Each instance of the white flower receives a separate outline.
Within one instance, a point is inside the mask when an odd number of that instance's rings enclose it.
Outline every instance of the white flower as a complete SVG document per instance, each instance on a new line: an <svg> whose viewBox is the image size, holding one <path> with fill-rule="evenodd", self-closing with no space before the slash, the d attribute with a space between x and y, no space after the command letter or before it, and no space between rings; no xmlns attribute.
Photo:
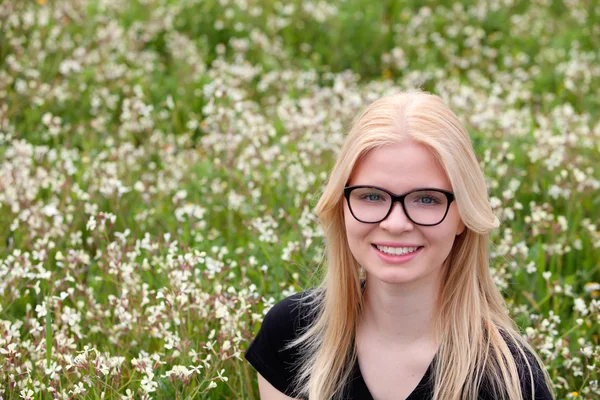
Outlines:
<svg viewBox="0 0 600 400"><path fill-rule="evenodd" d="M70 326L74 326L80 322L81 318L80 314L75 310L67 306L65 306L61 315L61 320L66 323Z"/></svg>
<svg viewBox="0 0 600 400"><path fill-rule="evenodd" d="M40 304L36 305L35 310L36 313L38 318L43 318L45 317L47 313L46 302L44 301Z"/></svg>
<svg viewBox="0 0 600 400"><path fill-rule="evenodd" d="M535 262L532 261L527 264L526 269L527 273L531 274L536 272L537 270L537 268Z"/></svg>
<svg viewBox="0 0 600 400"><path fill-rule="evenodd" d="M190 373L194 373L195 372L196 374L200 374L200 369L201 369L204 367L200 364L196 366L189 366Z"/></svg>
<svg viewBox="0 0 600 400"><path fill-rule="evenodd" d="M175 365L172 369L166 372L163 376L164 377L169 377L173 375L174 375L179 378L185 378L191 375L192 371L186 368L185 366Z"/></svg>
<svg viewBox="0 0 600 400"><path fill-rule="evenodd" d="M550 271L546 271L542 273L543 278L547 281L551 278L552 274Z"/></svg>
<svg viewBox="0 0 600 400"><path fill-rule="evenodd" d="M104 225L107 220L108 222L109 220L110 224L114 224L116 220L116 216L114 214L110 213L101 212L100 214L101 220L102 225Z"/></svg>
<svg viewBox="0 0 600 400"><path fill-rule="evenodd" d="M586 305L585 301L581 298L578 298L574 300L574 305L573 309L577 312L583 316L586 316L589 312Z"/></svg>
<svg viewBox="0 0 600 400"><path fill-rule="evenodd" d="M45 368L45 374L49 376L51 380L55 380L59 377L58 372L62 371L62 367L57 364L57 363L53 361L50 366L49 368Z"/></svg>
<svg viewBox="0 0 600 400"><path fill-rule="evenodd" d="M58 210L54 204L49 204L45 206L41 210L43 214L49 217L52 217L60 214Z"/></svg>
<svg viewBox="0 0 600 400"><path fill-rule="evenodd" d="M34 391L30 389L22 389L20 393L20 398L24 399L25 400L33 400Z"/></svg>
<svg viewBox="0 0 600 400"><path fill-rule="evenodd" d="M208 386L207 389L208 391L208 389L212 389L217 387L217 385L215 381L211 381Z"/></svg>
<svg viewBox="0 0 600 400"><path fill-rule="evenodd" d="M150 393L155 391L158 386L157 382L153 381L154 374L150 371L149 373L140 383L142 390L146 393Z"/></svg>
<svg viewBox="0 0 600 400"><path fill-rule="evenodd" d="M90 216L86 225L86 229L89 231L93 231L96 227L97 223L96 222L96 217L94 216Z"/></svg>
<svg viewBox="0 0 600 400"><path fill-rule="evenodd" d="M590 293L594 291L600 291L600 283L596 282L589 282L584 285L584 289L586 293Z"/></svg>
<svg viewBox="0 0 600 400"><path fill-rule="evenodd" d="M231 345L231 342L229 340L225 340L222 345L222 347L221 345L222 350L226 351L230 349Z"/></svg>
<svg viewBox="0 0 600 400"><path fill-rule="evenodd" d="M593 346L589 345L589 346L582 347L580 350L583 355L587 358L591 358L593 355Z"/></svg>
<svg viewBox="0 0 600 400"><path fill-rule="evenodd" d="M0 348L0 354L7 355L13 355L13 357L16 353L17 343L9 343L6 349L1 347Z"/></svg>
<svg viewBox="0 0 600 400"><path fill-rule="evenodd" d="M221 380L225 382L228 381L228 377L222 375L225 373L225 369L221 369L218 373L218 378Z"/></svg>
<svg viewBox="0 0 600 400"><path fill-rule="evenodd" d="M166 103L167 107L172 110L175 106L173 99L171 95L169 95L168 97L167 95Z"/></svg>
<svg viewBox="0 0 600 400"><path fill-rule="evenodd" d="M84 387L82 382L77 382L79 383L75 384L74 389L69 391L69 393L71 393L74 395L82 395L86 393L86 389Z"/></svg>

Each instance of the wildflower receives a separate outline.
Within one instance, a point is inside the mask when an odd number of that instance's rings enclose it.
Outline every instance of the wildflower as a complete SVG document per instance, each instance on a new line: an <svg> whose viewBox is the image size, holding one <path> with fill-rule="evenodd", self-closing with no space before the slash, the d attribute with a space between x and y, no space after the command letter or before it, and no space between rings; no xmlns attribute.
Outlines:
<svg viewBox="0 0 600 400"><path fill-rule="evenodd" d="M109 221L111 225L115 223L116 219L116 217L114 214L110 213L101 212L99 215L99 219L103 227L105 226L106 221Z"/></svg>
<svg viewBox="0 0 600 400"><path fill-rule="evenodd" d="M172 110L175 106L173 99L173 98L170 94L168 97L167 95L166 103L167 107Z"/></svg>
<svg viewBox="0 0 600 400"><path fill-rule="evenodd" d="M216 374L218 375L218 379L225 382L228 381L228 377L224 376L225 371L226 370L222 369Z"/></svg>
<svg viewBox="0 0 600 400"><path fill-rule="evenodd" d="M583 316L586 316L589 312L586 305L585 301L581 298L578 298L574 300L574 305L573 309L577 312Z"/></svg>
<svg viewBox="0 0 600 400"><path fill-rule="evenodd" d="M595 291L600 291L600 283L596 282L589 282L584 285L584 289L586 293L591 293Z"/></svg>
<svg viewBox="0 0 600 400"><path fill-rule="evenodd" d="M140 383L141 389L147 394L155 391L158 386L157 382L153 381L154 373L152 372L147 371L148 375L144 377Z"/></svg>
<svg viewBox="0 0 600 400"><path fill-rule="evenodd" d="M96 227L97 226L96 221L96 217L94 216L90 216L87 222L86 226L86 230L91 231L93 231Z"/></svg>
<svg viewBox="0 0 600 400"><path fill-rule="evenodd" d="M527 273L531 274L536 272L537 270L537 268L535 262L532 261L527 264L526 269Z"/></svg>
<svg viewBox="0 0 600 400"><path fill-rule="evenodd" d="M201 368L202 370L203 366L199 364L200 365L194 366L190 366L189 369L191 373L193 373L200 374L200 370Z"/></svg>
<svg viewBox="0 0 600 400"><path fill-rule="evenodd" d="M0 354L7 355L10 357L12 357L16 355L16 353L17 343L9 343L7 347L6 348L0 347Z"/></svg>
<svg viewBox="0 0 600 400"><path fill-rule="evenodd" d="M41 304L36 305L35 310L36 313L38 318L44 318L46 315L47 311L46 302L44 301L43 300Z"/></svg>
<svg viewBox="0 0 600 400"><path fill-rule="evenodd" d="M190 375L191 375L192 371L188 369L184 366L179 365L175 365L172 369L166 372L163 376L164 377L170 377L174 376L181 379L182 378L186 378Z"/></svg>
<svg viewBox="0 0 600 400"><path fill-rule="evenodd" d="M552 275L553 274L549 271L546 271L542 273L543 278L547 281L549 281Z"/></svg>
<svg viewBox="0 0 600 400"><path fill-rule="evenodd" d="M53 360L49 368L45 368L45 374L48 375L51 380L55 380L59 378L59 374L58 374L62 369L63 368L54 361Z"/></svg>
<svg viewBox="0 0 600 400"><path fill-rule="evenodd" d="M29 389L24 389L20 391L20 398L24 400L33 400L34 392L33 390Z"/></svg>
<svg viewBox="0 0 600 400"><path fill-rule="evenodd" d="M96 371L100 371L100 374L101 372L103 376L106 376L110 371L110 370L109 366L100 360L96 360L96 364L95 367Z"/></svg>
<svg viewBox="0 0 600 400"><path fill-rule="evenodd" d="M68 393L75 395L83 395L86 393L86 389L84 387L82 382L79 382L75 384L74 389L69 391Z"/></svg>
<svg viewBox="0 0 600 400"><path fill-rule="evenodd" d="M580 349L580 350L583 355L587 358L591 358L593 354L593 347L591 346L586 346Z"/></svg>

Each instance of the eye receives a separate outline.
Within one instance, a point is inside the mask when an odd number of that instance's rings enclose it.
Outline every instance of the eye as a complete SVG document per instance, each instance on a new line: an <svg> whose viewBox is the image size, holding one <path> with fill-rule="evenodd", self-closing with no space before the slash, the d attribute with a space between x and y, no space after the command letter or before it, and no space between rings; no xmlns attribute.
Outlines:
<svg viewBox="0 0 600 400"><path fill-rule="evenodd" d="M415 201L420 204L425 205L434 205L441 204L441 201L437 198L433 196L429 195L421 195L416 198Z"/></svg>
<svg viewBox="0 0 600 400"><path fill-rule="evenodd" d="M381 201L382 200L382 196L378 193L365 193L360 196L360 200L365 200L371 202Z"/></svg>

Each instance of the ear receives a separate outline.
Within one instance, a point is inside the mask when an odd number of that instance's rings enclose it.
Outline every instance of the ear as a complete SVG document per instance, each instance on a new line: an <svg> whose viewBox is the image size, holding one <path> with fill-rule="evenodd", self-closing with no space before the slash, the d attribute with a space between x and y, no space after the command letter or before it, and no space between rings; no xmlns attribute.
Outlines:
<svg viewBox="0 0 600 400"><path fill-rule="evenodd" d="M463 223L462 219L459 219L457 226L456 232L456 236L461 235L464 231L466 228L465 224Z"/></svg>

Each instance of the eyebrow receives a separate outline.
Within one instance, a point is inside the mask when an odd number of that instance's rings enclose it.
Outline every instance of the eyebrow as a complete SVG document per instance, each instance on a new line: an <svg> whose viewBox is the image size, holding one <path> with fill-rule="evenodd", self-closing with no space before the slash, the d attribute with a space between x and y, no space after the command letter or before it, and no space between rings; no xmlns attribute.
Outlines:
<svg viewBox="0 0 600 400"><path fill-rule="evenodd" d="M414 187L410 189L403 192L403 193L407 193L420 190L437 190L444 191L453 192L453 190L435 186L421 186L417 187ZM396 194L395 192L383 186L372 184L354 184L350 185L348 184L344 187L356 187L354 186L372 187L378 189L380 189Z"/></svg>

